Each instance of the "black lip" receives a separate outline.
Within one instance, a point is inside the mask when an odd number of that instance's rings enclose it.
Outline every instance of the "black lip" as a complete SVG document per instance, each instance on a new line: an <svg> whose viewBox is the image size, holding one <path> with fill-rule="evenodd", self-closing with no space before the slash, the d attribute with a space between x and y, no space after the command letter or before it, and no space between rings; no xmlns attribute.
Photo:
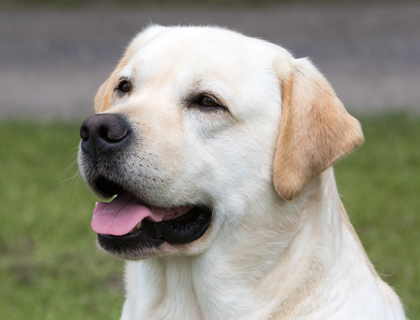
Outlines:
<svg viewBox="0 0 420 320"><path fill-rule="evenodd" d="M130 254L134 254L139 250L147 248L157 248L165 242L172 244L184 244L189 243L198 239L203 235L208 228L211 220L211 209L205 206L196 206L187 213L175 219L161 222L155 222L144 220L142 229L134 231L122 236L117 236L102 234L98 234L98 241L100 246L104 249L110 252L125 255Z"/></svg>

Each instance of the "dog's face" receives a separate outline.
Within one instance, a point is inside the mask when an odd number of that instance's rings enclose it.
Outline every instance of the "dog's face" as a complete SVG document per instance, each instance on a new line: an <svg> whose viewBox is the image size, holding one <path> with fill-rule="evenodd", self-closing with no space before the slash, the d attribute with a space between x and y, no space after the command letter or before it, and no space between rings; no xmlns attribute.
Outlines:
<svg viewBox="0 0 420 320"><path fill-rule="evenodd" d="M122 258L137 259L153 255L182 254L197 254L206 249L216 237L222 237L235 230L247 215L253 214L262 219L264 212L255 213L256 201L270 204L294 199L310 179L360 143L362 138L357 122L346 113L326 81L306 60L299 66L287 51L266 42L217 28L174 28L152 27L137 36L132 42L122 60L110 77L100 88L95 98L95 109L98 114L88 118L82 125L79 158L80 171L85 181L96 194L103 198L119 195L109 204L99 203L95 208L92 224L102 248ZM321 139L322 146L317 145L317 135L326 135L315 123L320 116L328 137ZM282 111L282 105L309 104L306 109ZM309 132L313 135L310 145L300 140ZM330 146L329 135L335 140L342 139L338 146ZM289 124L279 128L282 116ZM298 81L306 69L310 76ZM313 161L313 152L323 154ZM314 88L312 83L318 83L320 89ZM322 110L311 110L319 105Z"/></svg>

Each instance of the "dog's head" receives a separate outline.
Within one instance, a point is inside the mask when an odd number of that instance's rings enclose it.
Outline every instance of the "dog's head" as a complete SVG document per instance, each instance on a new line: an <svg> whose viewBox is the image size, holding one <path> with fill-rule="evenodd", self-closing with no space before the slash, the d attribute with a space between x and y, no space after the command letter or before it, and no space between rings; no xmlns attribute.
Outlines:
<svg viewBox="0 0 420 320"><path fill-rule="evenodd" d="M286 50L264 41L247 37L224 29L204 27L167 27L153 26L138 35L130 44L122 60L109 78L99 89L95 98L95 113L82 124L79 157L80 172L90 188L103 199L118 195L110 204L98 203L94 211L92 227L98 234L99 246L118 256L129 259L137 259L153 255L182 254L198 254L207 248L214 239L233 231L247 215L255 215L256 219L263 217L266 203L270 205L295 199L310 180L362 142L363 138L359 123L347 113L328 83L307 59L294 59Z"/></svg>

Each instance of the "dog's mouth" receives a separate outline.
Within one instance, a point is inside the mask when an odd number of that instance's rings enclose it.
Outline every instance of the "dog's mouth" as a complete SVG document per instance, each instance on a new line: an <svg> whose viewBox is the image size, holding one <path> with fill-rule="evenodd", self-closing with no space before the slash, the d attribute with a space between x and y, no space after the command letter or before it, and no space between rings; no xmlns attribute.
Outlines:
<svg viewBox="0 0 420 320"><path fill-rule="evenodd" d="M154 207L147 204L128 193L119 185L106 179L102 178L96 181L95 186L103 195L118 194L110 203L98 202L93 212L92 223L92 228L98 235L98 239L99 243L105 250L116 253L126 253L131 250L146 247L157 247L166 242L170 244L186 244L194 241L200 238L208 228L211 220L211 209L206 206L188 204L171 208L166 208Z"/></svg>

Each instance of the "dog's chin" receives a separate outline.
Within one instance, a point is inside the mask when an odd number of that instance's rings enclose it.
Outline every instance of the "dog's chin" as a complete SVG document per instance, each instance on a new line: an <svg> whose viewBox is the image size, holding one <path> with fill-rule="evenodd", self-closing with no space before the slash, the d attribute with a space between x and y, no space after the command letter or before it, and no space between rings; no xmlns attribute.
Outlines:
<svg viewBox="0 0 420 320"><path fill-rule="evenodd" d="M98 233L97 240L98 246L104 251L122 259L135 260L146 258L152 256L158 256L185 253L190 253L196 250L204 235L208 230L212 220L212 210L209 206L201 204L192 204L187 202L174 208L168 208L165 210L178 212L180 210L180 214L175 214L165 218L161 221L153 221L153 219L145 218L135 226L132 230L125 234L117 235L102 233ZM145 207L150 208L157 207L156 204L150 205L144 201L128 194L124 187L103 177L99 177L91 185L95 191L103 197L108 198L112 195L123 195L131 198Z"/></svg>

